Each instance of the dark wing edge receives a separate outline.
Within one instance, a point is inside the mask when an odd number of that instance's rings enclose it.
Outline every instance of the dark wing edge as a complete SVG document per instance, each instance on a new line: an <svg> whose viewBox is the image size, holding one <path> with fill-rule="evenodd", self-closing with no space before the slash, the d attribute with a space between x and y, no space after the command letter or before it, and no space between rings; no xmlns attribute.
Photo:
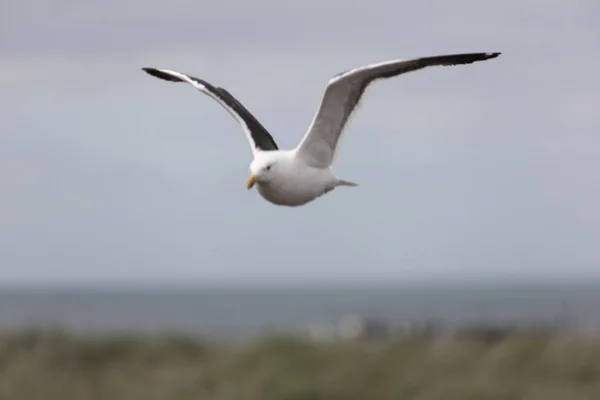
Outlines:
<svg viewBox="0 0 600 400"><path fill-rule="evenodd" d="M381 74L374 76L371 81L374 80L389 78L402 74L433 66L453 66L469 64L476 62L492 59L497 57L502 53L498 52L493 53L471 53L453 54L423 57L413 59L405 60L405 63L400 63L396 69L391 69Z"/></svg>
<svg viewBox="0 0 600 400"><path fill-rule="evenodd" d="M418 58L418 60L425 62L426 64L451 66L452 65L470 64L475 62L489 60L497 57L503 53L499 52L489 52L487 53L472 53L452 54L435 56L425 57Z"/></svg>
<svg viewBox="0 0 600 400"><path fill-rule="evenodd" d="M268 151L279 150L276 142L269 132L246 107L224 88L216 87L204 80L185 74L180 73L196 83L204 87L213 96L218 99L223 106L231 113L237 115L244 123L252 139L255 148L264 151ZM160 79L172 82L186 82L178 77L158 69L149 67L144 67L141 69L150 75Z"/></svg>

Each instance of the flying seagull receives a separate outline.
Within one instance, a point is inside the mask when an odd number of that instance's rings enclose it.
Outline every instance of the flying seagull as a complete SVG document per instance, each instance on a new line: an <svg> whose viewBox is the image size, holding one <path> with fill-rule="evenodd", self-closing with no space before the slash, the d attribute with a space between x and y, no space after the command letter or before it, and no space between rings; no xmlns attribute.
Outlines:
<svg viewBox="0 0 600 400"><path fill-rule="evenodd" d="M498 57L501 53L470 53L443 55L402 60L392 60L368 65L346 71L336 75L329 80L317 111L307 132L295 149L279 149L274 139L264 126L231 94L224 88L215 86L204 80L172 70L145 67L141 69L154 77L173 82L186 82L215 100L229 112L241 125L252 148L254 160L249 164L251 174L246 186L249 190L255 185L263 198L274 204L284 206L301 206L329 192L339 186L357 187L356 183L336 178L332 170L332 166L340 138L349 119L359 102L365 90L373 81L392 77L431 66L447 66L472 63Z"/></svg>

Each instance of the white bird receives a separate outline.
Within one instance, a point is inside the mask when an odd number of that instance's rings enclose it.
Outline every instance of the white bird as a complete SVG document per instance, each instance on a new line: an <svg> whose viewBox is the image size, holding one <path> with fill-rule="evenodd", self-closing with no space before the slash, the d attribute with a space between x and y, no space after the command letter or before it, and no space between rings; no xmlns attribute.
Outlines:
<svg viewBox="0 0 600 400"><path fill-rule="evenodd" d="M248 190L255 186L262 197L273 204L285 206L298 206L303 205L329 192L339 186L357 186L356 183L336 178L332 170L332 165L341 136L348 121L369 84L378 79L389 78L405 73L431 66L446 66L472 63L498 57L501 53L470 53L434 56L403 60L393 60L364 66L340 73L329 80L319 107L306 134L295 149L280 150L272 136L263 126L236 98L223 88L214 86L204 80L172 70L145 67L141 69L154 77L173 82L186 82L218 102L240 123L252 147L254 158L250 165L251 174L247 184Z"/></svg>

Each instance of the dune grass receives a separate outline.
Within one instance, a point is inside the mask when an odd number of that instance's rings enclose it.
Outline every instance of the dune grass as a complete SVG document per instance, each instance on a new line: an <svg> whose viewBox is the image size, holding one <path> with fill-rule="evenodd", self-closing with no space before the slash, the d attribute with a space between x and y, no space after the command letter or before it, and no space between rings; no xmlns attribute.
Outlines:
<svg viewBox="0 0 600 400"><path fill-rule="evenodd" d="M149 338L130 336L88 337L41 331L23 331L0 334L0 399L20 400L123 399L168 400L365 400L408 399L471 400L480 399L557 400L600 399L600 339L515 336L492 342L469 339L440 342L411 338L382 343L331 342L318 343L296 338L273 337L237 346L211 344L185 337L169 336Z"/></svg>

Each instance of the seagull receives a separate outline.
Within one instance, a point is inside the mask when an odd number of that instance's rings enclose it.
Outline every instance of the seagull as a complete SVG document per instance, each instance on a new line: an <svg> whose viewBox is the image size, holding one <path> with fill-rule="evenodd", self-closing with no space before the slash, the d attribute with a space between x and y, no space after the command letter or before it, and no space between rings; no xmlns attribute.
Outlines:
<svg viewBox="0 0 600 400"><path fill-rule="evenodd" d="M222 87L215 86L204 80L173 70L143 67L142 70L154 77L171 82L185 82L214 99L236 119L241 126L252 148L253 159L250 165L250 176L247 182L247 190L255 186L262 197L269 202L281 206L297 207L308 203L338 187L356 187L357 183L337 178L331 169L341 138L349 119L355 110L368 86L376 80L390 78L406 73L432 66L448 66L472 63L497 58L501 52L492 53L467 53L442 55L401 60L399 59L370 64L340 73L332 77L327 84L320 104L306 133L298 145L293 149L279 149L274 139L264 126L232 94Z"/></svg>

